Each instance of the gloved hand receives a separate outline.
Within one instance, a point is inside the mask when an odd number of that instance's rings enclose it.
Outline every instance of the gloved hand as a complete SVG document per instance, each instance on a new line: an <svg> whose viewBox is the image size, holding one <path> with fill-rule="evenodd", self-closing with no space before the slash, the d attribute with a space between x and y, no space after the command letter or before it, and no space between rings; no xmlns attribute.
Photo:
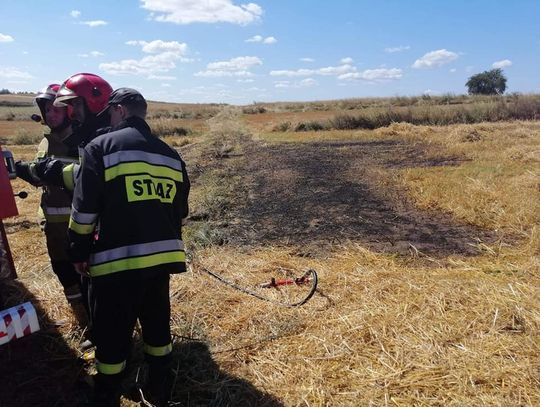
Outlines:
<svg viewBox="0 0 540 407"><path fill-rule="evenodd" d="M33 162L18 161L14 163L17 176L18 177L34 186L41 186L41 181L38 177L36 173L31 169L35 163Z"/></svg>
<svg viewBox="0 0 540 407"><path fill-rule="evenodd" d="M37 175L45 184L59 186L63 186L63 177L62 172L64 165L62 161L50 158L46 158L35 163L35 171Z"/></svg>

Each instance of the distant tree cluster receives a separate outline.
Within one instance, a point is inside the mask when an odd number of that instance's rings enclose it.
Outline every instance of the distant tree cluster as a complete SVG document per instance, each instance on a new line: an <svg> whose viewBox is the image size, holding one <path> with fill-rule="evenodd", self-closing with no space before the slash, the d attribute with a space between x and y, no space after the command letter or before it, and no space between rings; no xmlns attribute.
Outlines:
<svg viewBox="0 0 540 407"><path fill-rule="evenodd" d="M501 95L505 92L507 80L501 68L497 68L474 75L470 77L466 84L469 94L476 95Z"/></svg>
<svg viewBox="0 0 540 407"><path fill-rule="evenodd" d="M11 92L7 89L4 88L0 89L0 94L3 95L7 94L11 94Z"/></svg>

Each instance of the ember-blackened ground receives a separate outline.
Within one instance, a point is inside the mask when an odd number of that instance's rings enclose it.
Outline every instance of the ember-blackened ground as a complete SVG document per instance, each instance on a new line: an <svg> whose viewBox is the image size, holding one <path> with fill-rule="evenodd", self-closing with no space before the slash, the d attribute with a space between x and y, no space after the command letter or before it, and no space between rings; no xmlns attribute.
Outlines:
<svg viewBox="0 0 540 407"><path fill-rule="evenodd" d="M372 141L265 144L246 141L243 146L244 154L235 166L236 174L241 176L243 193L238 195L239 200L231 205L227 218L232 219L225 231L227 242L249 246L286 245L305 247L308 254L316 254L317 250L352 241L380 252L407 254L420 252L430 256L439 257L455 254L468 255L476 254L478 242L491 242L496 239L492 232L458 222L449 215L440 212L419 210L411 203L396 182L389 182L392 171L409 167L452 165L461 165L463 158L442 155L430 150L427 145L391 140Z"/></svg>

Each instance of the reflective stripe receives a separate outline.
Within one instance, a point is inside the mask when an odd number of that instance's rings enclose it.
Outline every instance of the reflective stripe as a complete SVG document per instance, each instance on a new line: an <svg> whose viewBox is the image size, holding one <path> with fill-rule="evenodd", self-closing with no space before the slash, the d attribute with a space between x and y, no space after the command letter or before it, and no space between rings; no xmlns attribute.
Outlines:
<svg viewBox="0 0 540 407"><path fill-rule="evenodd" d="M101 362L100 361L96 359L96 363L97 371L100 373L108 375L112 375L121 373L125 368L126 364L126 360L120 363L114 364L109 364Z"/></svg>
<svg viewBox="0 0 540 407"><path fill-rule="evenodd" d="M121 151L110 154L103 157L104 165L106 169L121 163L134 162L143 162L162 166L166 166L179 171L182 171L181 162L178 160L164 155L135 150L127 150L125 151Z"/></svg>
<svg viewBox="0 0 540 407"><path fill-rule="evenodd" d="M90 256L90 264L95 265L111 261L139 256L142 256L159 253L184 250L184 246L182 241L177 239L172 239L170 240L166 240L125 246L95 253Z"/></svg>
<svg viewBox="0 0 540 407"><path fill-rule="evenodd" d="M73 163L66 166L62 169L62 174L64 185L68 190L73 191L74 189L74 163Z"/></svg>
<svg viewBox="0 0 540 407"><path fill-rule="evenodd" d="M90 266L90 276L95 277L110 274L122 271L146 268L171 263L185 263L185 253L181 251L161 253L142 257L137 257L119 260L101 264L96 266Z"/></svg>
<svg viewBox="0 0 540 407"><path fill-rule="evenodd" d="M71 217L69 221L69 229L81 235L85 235L93 233L95 229L95 224L80 224L78 223Z"/></svg>
<svg viewBox="0 0 540 407"><path fill-rule="evenodd" d="M80 293L77 294L69 295L66 294L66 299L71 300L75 299L82 298L82 294Z"/></svg>
<svg viewBox="0 0 540 407"><path fill-rule="evenodd" d="M133 162L129 163L122 163L105 170L105 181L110 181L119 176L136 174L141 173L145 173L156 177L167 178L180 182L183 182L183 176L182 172L168 167L155 165L142 162Z"/></svg>
<svg viewBox="0 0 540 407"><path fill-rule="evenodd" d="M170 342L168 345L157 347L149 345L145 343L144 346L144 352L149 355L154 356L165 356L171 353L172 351L172 345Z"/></svg>
<svg viewBox="0 0 540 407"><path fill-rule="evenodd" d="M45 214L46 215L69 215L71 212L71 207L53 207L46 206L42 207Z"/></svg>
<svg viewBox="0 0 540 407"><path fill-rule="evenodd" d="M48 222L53 223L59 223L68 222L70 218L70 213L71 207L50 207L46 206L41 208L43 215Z"/></svg>
<svg viewBox="0 0 540 407"><path fill-rule="evenodd" d="M71 208L71 216L73 220L80 224L92 224L96 222L98 215L97 213L89 213L79 212L73 205Z"/></svg>

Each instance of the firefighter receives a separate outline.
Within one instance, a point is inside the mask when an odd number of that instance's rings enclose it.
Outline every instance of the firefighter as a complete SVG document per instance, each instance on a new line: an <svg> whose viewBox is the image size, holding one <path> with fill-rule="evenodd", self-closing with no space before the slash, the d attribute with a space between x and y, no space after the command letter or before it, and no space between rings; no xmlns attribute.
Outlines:
<svg viewBox="0 0 540 407"><path fill-rule="evenodd" d="M184 162L177 152L152 134L145 120L147 104L142 95L134 89L120 88L113 92L104 113L109 112L112 131L93 139L83 150L80 172L75 187L69 230L72 259L79 273L90 275L93 297L93 336L96 352L95 404L102 406L120 406L119 390L135 324L138 318L142 328L145 358L149 366L148 398L158 405L166 405L172 386L169 284L170 274L186 271L185 255L180 224L188 212L189 181Z"/></svg>
<svg viewBox="0 0 540 407"><path fill-rule="evenodd" d="M71 112L72 128L71 134L63 139L63 143L72 151L77 153L100 132L108 131L109 118L106 114L98 117L98 113L105 108L112 90L110 84L99 76L89 73L78 73L65 80L58 91L53 105L64 107L68 106ZM61 161L50 157L39 162L35 168L36 176L44 183L59 186L69 191L73 191L79 165L75 163L67 165Z"/></svg>
<svg viewBox="0 0 540 407"><path fill-rule="evenodd" d="M69 260L67 231L71 206L71 195L58 186L43 184L35 171L36 163L46 158L57 160L67 166L78 161L78 153L69 148L61 141L72 133L66 107L56 107L52 105L60 86L59 84L51 84L38 93L34 100L40 111L43 123L49 127L50 131L45 133L44 137L38 147L36 161L27 163L17 162L16 167L17 175L33 185L42 187L42 192L39 212L40 218L40 224L45 234L47 248L53 272L56 274L63 287L64 293L81 328L86 328L88 323L88 315L81 289L81 279Z"/></svg>

